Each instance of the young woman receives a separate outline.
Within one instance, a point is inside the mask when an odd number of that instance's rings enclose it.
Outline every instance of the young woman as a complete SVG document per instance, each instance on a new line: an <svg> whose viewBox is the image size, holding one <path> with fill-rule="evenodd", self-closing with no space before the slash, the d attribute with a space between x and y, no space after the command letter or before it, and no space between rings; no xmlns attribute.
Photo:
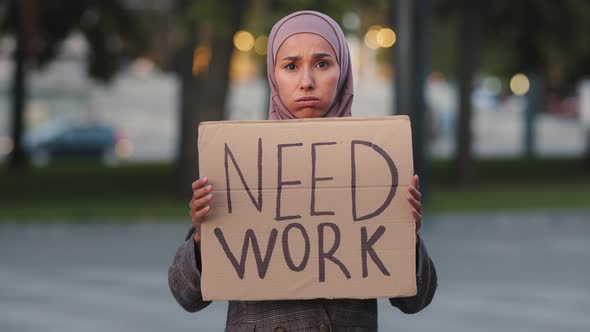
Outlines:
<svg viewBox="0 0 590 332"><path fill-rule="evenodd" d="M343 117L350 116L353 93L353 81L348 47L341 29L335 21L324 14L312 11L299 11L291 14L277 22L270 33L267 58L268 78L271 92L269 118L274 120L323 117ZM352 299L314 299L310 300L270 301L229 301L225 331L377 331L377 301L373 299L362 300ZM204 177L191 184L194 194L190 203L191 227L184 243L179 247L169 270L169 284L174 297L186 311L195 312L205 308L210 302L203 301L200 289L200 226L210 209L209 202L213 199L211 186ZM431 302L437 286L437 278L434 266L421 239L417 236L416 248L418 292L416 296L403 298L391 298L389 303L406 313L417 313ZM422 222L421 199L418 176L414 175L408 190L408 202L412 207L412 213L418 233Z"/></svg>

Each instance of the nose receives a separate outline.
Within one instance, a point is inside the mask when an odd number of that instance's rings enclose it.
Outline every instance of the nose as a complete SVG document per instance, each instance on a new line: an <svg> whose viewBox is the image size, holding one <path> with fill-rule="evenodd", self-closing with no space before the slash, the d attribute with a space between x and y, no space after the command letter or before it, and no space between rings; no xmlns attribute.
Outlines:
<svg viewBox="0 0 590 332"><path fill-rule="evenodd" d="M303 75L300 82L300 90L313 90L314 86L314 82L313 77L311 70L304 70L302 75Z"/></svg>

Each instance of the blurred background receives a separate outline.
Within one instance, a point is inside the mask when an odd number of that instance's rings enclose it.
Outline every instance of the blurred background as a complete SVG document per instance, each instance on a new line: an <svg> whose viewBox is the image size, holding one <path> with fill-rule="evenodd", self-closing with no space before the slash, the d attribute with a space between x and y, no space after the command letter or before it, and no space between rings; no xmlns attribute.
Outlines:
<svg viewBox="0 0 590 332"><path fill-rule="evenodd" d="M233 119L267 119L269 93L265 62L268 31L277 20L295 10L312 9L327 13L343 26L351 52L355 89L353 116L409 115L412 119L415 169L420 176L425 202L423 236L439 272L440 286L432 306L415 316L405 316L382 301L379 316L381 330L424 330L428 328L495 331L587 331L589 327L590 185L590 2L582 0L545 1L387 0L215 0L0 0L0 331L188 330L215 331L224 329L226 303L216 303L199 314L186 314L174 301L167 286L167 268L190 223L188 208L191 182L197 178L196 125L202 121Z"/></svg>

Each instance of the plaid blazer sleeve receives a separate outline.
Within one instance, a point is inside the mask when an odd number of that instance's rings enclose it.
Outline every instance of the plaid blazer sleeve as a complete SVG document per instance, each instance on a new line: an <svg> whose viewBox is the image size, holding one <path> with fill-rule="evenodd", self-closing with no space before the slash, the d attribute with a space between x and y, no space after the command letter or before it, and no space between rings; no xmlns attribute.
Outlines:
<svg viewBox="0 0 590 332"><path fill-rule="evenodd" d="M416 251L416 265L417 295L410 297L390 298L389 300L391 304L399 309L403 312L409 314L417 313L429 305L432 300L436 290L438 283L436 270L432 261L429 256L424 243L419 236L417 236Z"/></svg>
<svg viewBox="0 0 590 332"><path fill-rule="evenodd" d="M173 296L183 309L189 312L195 312L201 310L210 304L210 301L204 301L202 297L200 285L200 271L198 265L200 255L193 239L194 227L191 227L188 232L183 243L179 247L176 252L175 256L168 272L168 278L169 286Z"/></svg>

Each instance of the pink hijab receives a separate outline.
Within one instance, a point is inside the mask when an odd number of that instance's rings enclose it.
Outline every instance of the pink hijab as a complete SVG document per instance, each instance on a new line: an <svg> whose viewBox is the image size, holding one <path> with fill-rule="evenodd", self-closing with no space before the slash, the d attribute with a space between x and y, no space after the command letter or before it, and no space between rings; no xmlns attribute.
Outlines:
<svg viewBox="0 0 590 332"><path fill-rule="evenodd" d="M350 117L353 97L353 81L349 50L342 29L333 19L326 15L315 11L297 11L283 18L274 25L271 31L268 43L267 66L268 78L270 89L269 120L295 119L286 107L280 98L274 74L277 52L284 41L292 35L300 33L312 33L323 37L332 47L335 51L336 59L340 68L337 97L324 117Z"/></svg>

